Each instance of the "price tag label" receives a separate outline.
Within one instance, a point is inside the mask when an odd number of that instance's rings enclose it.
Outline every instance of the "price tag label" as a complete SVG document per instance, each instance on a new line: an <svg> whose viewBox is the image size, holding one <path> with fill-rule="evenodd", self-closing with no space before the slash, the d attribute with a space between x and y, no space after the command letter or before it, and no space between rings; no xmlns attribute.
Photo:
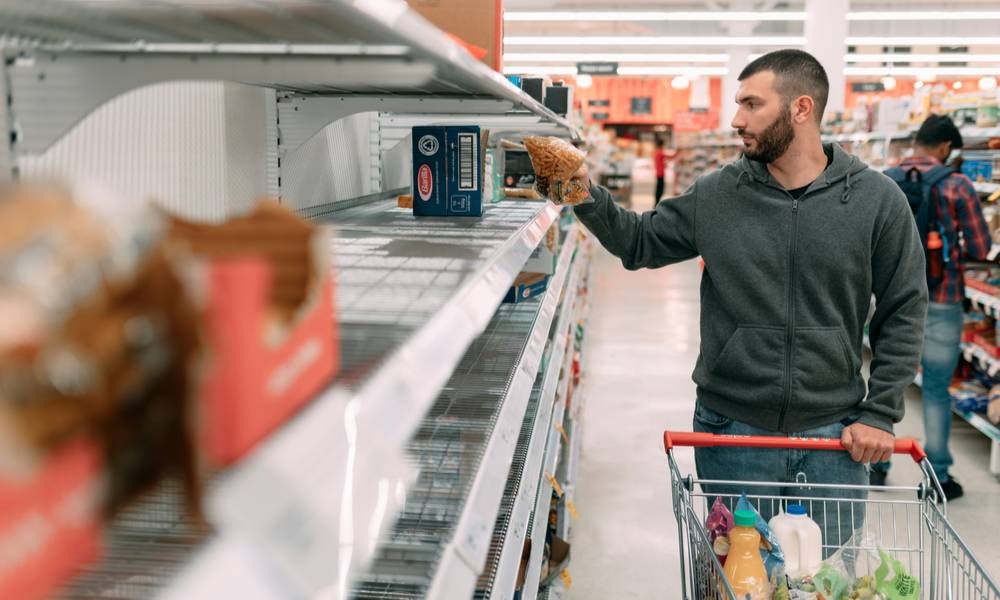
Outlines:
<svg viewBox="0 0 1000 600"><path fill-rule="evenodd" d="M546 472L545 476L551 485L554 491L558 497L562 497L564 493L562 488L555 476L547 472Z"/></svg>
<svg viewBox="0 0 1000 600"><path fill-rule="evenodd" d="M568 445L569 443L569 438L567 433L562 423L558 423L555 427L560 434L562 438L564 443Z"/></svg>
<svg viewBox="0 0 1000 600"><path fill-rule="evenodd" d="M568 570L569 569L564 569L560 574L560 578L562 582L567 590L572 587L572 578Z"/></svg>

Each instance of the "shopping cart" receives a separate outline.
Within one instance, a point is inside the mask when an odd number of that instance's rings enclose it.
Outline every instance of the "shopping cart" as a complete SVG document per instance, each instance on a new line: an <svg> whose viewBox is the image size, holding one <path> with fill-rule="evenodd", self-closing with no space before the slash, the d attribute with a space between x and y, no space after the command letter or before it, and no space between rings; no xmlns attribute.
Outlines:
<svg viewBox="0 0 1000 600"><path fill-rule="evenodd" d="M941 487L920 445L913 439L898 439L893 453L910 455L923 473L920 483L914 486L863 486L827 485L799 480L794 484L770 482L701 480L681 473L674 455L675 446L697 447L728 446L752 448L775 448L826 451L845 451L839 439L814 439L724 435L665 431L664 438L671 476L673 506L678 525L683 600L727 599L739 600L723 574L723 569L709 541L705 523L711 502L718 496L732 509L742 491L765 518L776 513L784 501L798 501L808 506L810 515L822 514L824 520L843 518L855 526L826 528L827 523L820 522L821 528L853 532L858 523L864 522L864 536L835 535L823 540L825 557L842 548L855 556L882 549L901 561L921 583L922 597L931 600L1000 600L1000 588L948 522ZM791 486L805 493L788 497L753 492ZM837 498L848 489L871 492L867 498ZM705 486L712 492L720 489L741 490L735 493L706 493ZM983 525L997 527L997 523Z"/></svg>

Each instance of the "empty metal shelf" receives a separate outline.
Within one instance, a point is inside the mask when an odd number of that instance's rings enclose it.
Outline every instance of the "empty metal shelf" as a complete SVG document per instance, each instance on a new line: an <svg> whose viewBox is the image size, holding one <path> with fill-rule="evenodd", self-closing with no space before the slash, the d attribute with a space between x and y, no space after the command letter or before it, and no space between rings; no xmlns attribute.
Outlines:
<svg viewBox="0 0 1000 600"><path fill-rule="evenodd" d="M355 598L392 598L394 593L427 592L445 544L454 532L506 396L507 389L526 347L542 303L537 300L521 304L501 306L485 332L471 346L421 428L421 433L408 448L420 469L417 481L410 491L399 519L388 532L373 563L356 587ZM450 422L453 411L460 413L462 422L474 427L454 428ZM501 387L496 384L501 380L506 383Z"/></svg>

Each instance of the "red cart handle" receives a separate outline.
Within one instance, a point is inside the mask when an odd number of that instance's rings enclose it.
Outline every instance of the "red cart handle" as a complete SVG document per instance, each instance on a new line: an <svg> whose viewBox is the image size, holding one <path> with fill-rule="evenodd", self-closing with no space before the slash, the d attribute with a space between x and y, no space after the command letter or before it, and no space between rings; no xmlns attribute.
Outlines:
<svg viewBox="0 0 1000 600"><path fill-rule="evenodd" d="M762 436L722 435L703 433L664 431L664 446L667 453L671 452L674 446L703 447L726 446L734 447L821 450L845 450L840 439L803 438ZM918 442L912 438L896 438L893 454L909 454L915 462L919 463L926 458L926 453Z"/></svg>

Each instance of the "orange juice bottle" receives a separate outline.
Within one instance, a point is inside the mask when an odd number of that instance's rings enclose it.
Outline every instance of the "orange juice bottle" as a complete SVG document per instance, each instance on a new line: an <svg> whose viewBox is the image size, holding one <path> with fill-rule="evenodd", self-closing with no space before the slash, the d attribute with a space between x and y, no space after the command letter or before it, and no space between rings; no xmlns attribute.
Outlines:
<svg viewBox="0 0 1000 600"><path fill-rule="evenodd" d="M767 600L769 593L769 583L760 551L761 536L755 528L756 514L752 511L736 510L734 514L735 527L729 533L730 548L724 568L724 573L739 600Z"/></svg>

